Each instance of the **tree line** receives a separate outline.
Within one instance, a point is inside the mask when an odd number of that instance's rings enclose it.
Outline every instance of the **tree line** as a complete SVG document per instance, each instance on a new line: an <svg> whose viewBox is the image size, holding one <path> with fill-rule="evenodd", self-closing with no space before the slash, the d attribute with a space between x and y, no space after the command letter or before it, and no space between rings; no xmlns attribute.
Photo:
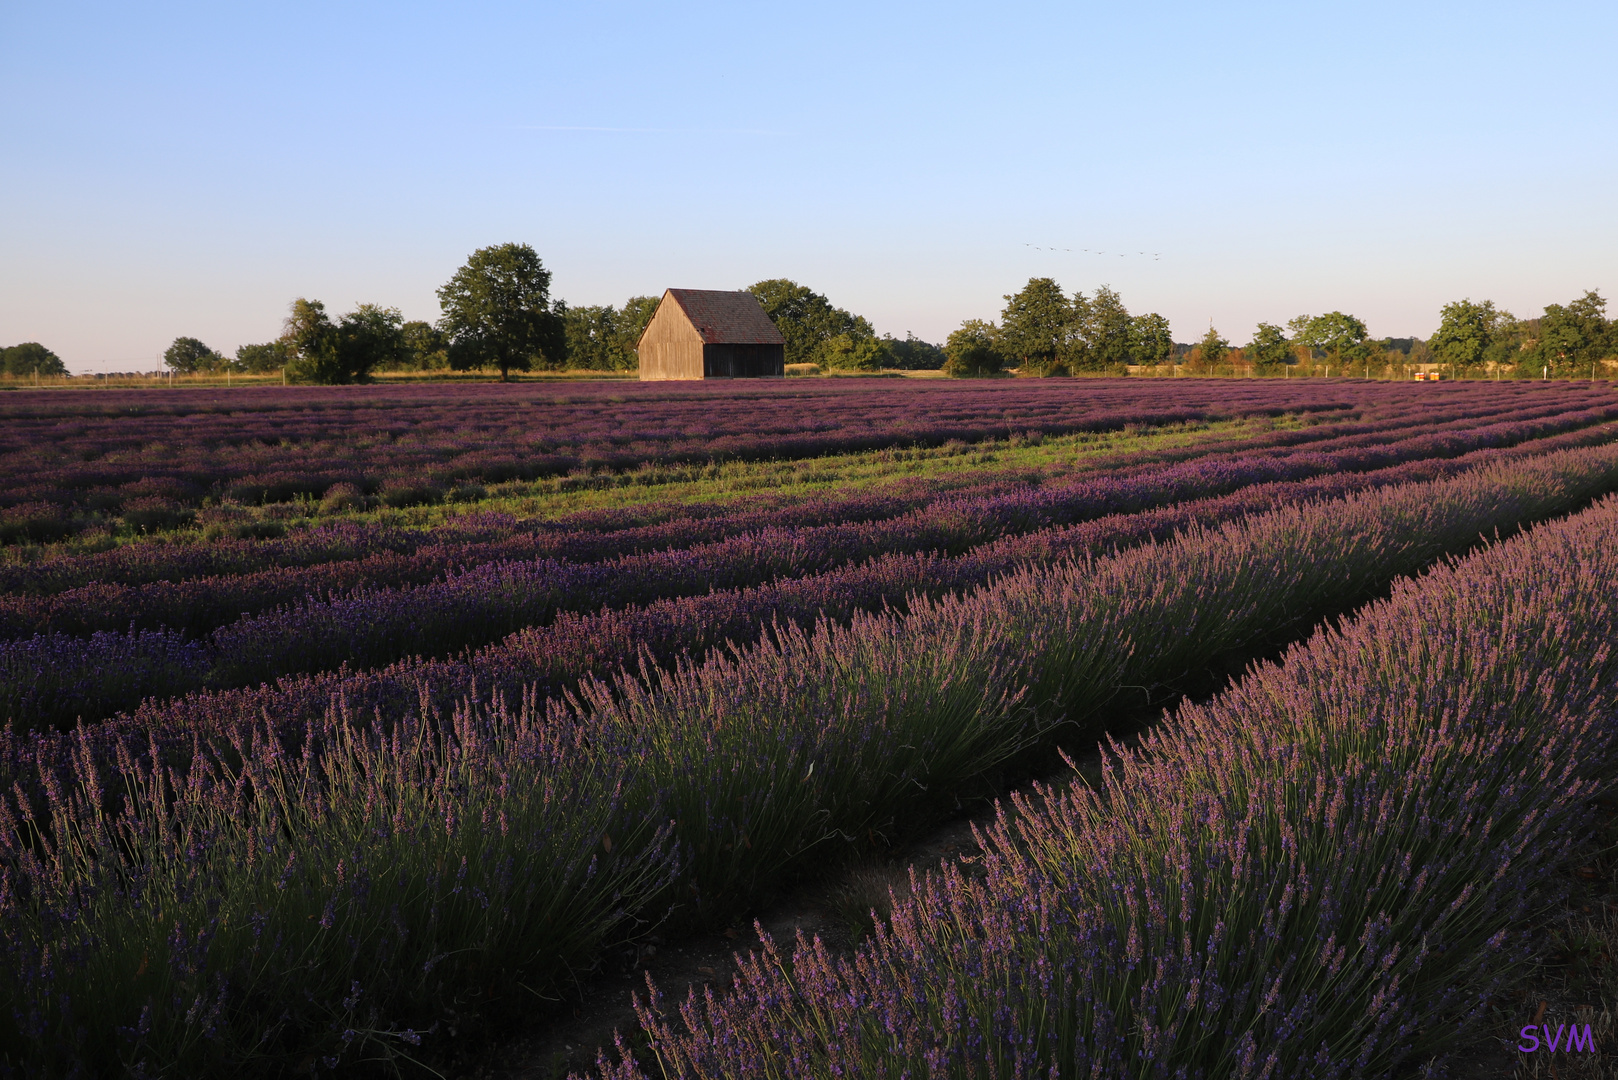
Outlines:
<svg viewBox="0 0 1618 1080"><path fill-rule="evenodd" d="M1002 297L1006 302L998 323L968 320L949 336L944 347L946 373L959 376L988 376L1015 365L1022 373L1049 376L1082 373L1124 373L1128 364L1156 364L1168 360L1175 350L1168 320L1156 312L1132 317L1118 293L1103 284L1090 298L1079 290L1070 299L1063 288L1051 278L1031 278L1020 292Z"/></svg>
<svg viewBox="0 0 1618 1080"><path fill-rule="evenodd" d="M1251 342L1235 347L1212 327L1193 345L1175 343L1168 319L1155 312L1134 316L1110 286L1070 295L1053 279L1038 277L1004 299L998 322L967 320L939 347L909 334L902 340L876 333L868 320L834 305L826 296L786 278L766 279L747 287L784 336L786 364L855 372L885 369L939 369L958 377L995 375L1011 368L1032 375L1123 374L1132 366L1177 362L1201 373L1229 364L1270 375L1301 364L1379 373L1401 363L1443 364L1454 377L1487 373L1523 378L1593 376L1618 352L1618 322L1605 318L1606 300L1593 290L1566 305L1550 304L1539 317L1519 319L1489 301L1460 300L1444 305L1438 330L1429 340L1373 338L1362 319L1339 311L1298 316L1281 325L1259 322ZM578 369L629 372L637 368L636 344L660 302L656 296L633 296L621 306L571 306L550 296L551 274L530 245L510 243L478 249L437 292L442 316L435 323L403 319L399 309L368 303L335 317L319 299L297 298L274 342L241 346L229 359L194 337L177 337L164 354L164 364L176 373L284 373L289 382L356 383L379 371L499 370L504 381L512 371ZM11 376L67 375L61 359L32 341L0 350L0 372Z"/></svg>
<svg viewBox="0 0 1618 1080"><path fill-rule="evenodd" d="M0 348L0 374L18 377L63 376L69 374L65 364L54 352L37 342L27 342L12 346Z"/></svg>
<svg viewBox="0 0 1618 1080"><path fill-rule="evenodd" d="M1606 300L1593 289L1567 304L1549 304L1537 318L1519 319L1487 300L1476 304L1468 298L1444 305L1439 328L1428 343L1435 361L1449 365L1459 374L1512 368L1516 377L1595 377L1603 361L1618 355L1618 320L1605 318Z"/></svg>
<svg viewBox="0 0 1618 1080"><path fill-rule="evenodd" d="M293 382L342 383L361 381L377 371L498 369L505 380L511 371L579 369L628 372L638 368L636 346L660 299L635 295L621 306L572 306L550 297L551 273L529 245L507 244L478 250L437 293L443 316L435 323L403 320L400 310L367 303L335 319L320 300L295 299L280 337L268 343L243 346L229 359L192 336L176 338L164 355L165 366L176 372L284 372ZM943 349L909 335L904 340L877 336L867 320L834 306L825 296L787 279L768 279L749 287L786 338L786 362L857 371L887 368L937 369L944 361Z"/></svg>
<svg viewBox="0 0 1618 1080"><path fill-rule="evenodd" d="M1538 318L1520 320L1489 302L1462 300L1443 305L1440 326L1431 338L1373 338L1362 319L1340 311L1297 316L1283 325L1260 322L1250 343L1235 347L1212 326L1194 345L1174 343L1168 321L1156 312L1132 317L1115 290L1103 285L1090 297L1079 291L1070 298L1053 278L1032 278L1019 293L1008 295L998 323L967 319L946 341L944 370L955 376L985 376L1013 367L1023 374L1126 373L1131 365L1159 365L1173 359L1195 372L1210 372L1224 364L1248 368L1256 374L1281 374L1288 368L1320 362L1327 372L1381 374L1403 364L1431 364L1448 368L1452 378L1485 374L1518 378L1597 376L1604 361L1618 361L1618 321L1605 318L1606 300L1592 289L1567 305L1550 304Z"/></svg>

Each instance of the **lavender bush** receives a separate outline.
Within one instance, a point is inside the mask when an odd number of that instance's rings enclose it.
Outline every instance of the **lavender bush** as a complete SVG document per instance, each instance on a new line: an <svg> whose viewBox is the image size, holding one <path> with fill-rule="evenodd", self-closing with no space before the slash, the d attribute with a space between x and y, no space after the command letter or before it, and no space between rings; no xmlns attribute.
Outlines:
<svg viewBox="0 0 1618 1080"><path fill-rule="evenodd" d="M1519 950L1510 928L1545 899L1535 886L1579 835L1583 804L1606 788L1618 725L1618 616L1602 559L1618 540L1618 499L1397 587L1391 598L1267 665L1205 707L1188 706L1138 750L1115 750L1099 782L1019 796L979 838L985 853L975 870L958 864L919 880L853 959L833 958L820 942L800 940L789 963L771 941L739 964L734 988L668 1007L655 989L639 1008L656 1076L689 1078L880 1075L1224 1077L1380 1075L1443 1051L1469 1030ZM620 1044L617 1064L599 1059L598 1080L635 1080L649 1075Z"/></svg>
<svg viewBox="0 0 1618 1080"><path fill-rule="evenodd" d="M1203 653L1270 630L1322 602L1344 602L1490 529L1548 513L1574 499L1580 470L1563 460L1378 491L1326 506L1291 507L1107 558L1021 572L977 591L803 631L785 627L754 646L695 665L586 685L578 698L515 710L469 704L447 722L426 703L370 727L335 712L297 737L246 725L196 744L185 762L171 765L158 747L87 728L63 744L67 759L35 760L32 778L12 769L11 819L4 821L2 939L13 952L0 1047L16 1063L63 1072L73 1065L223 1068L312 1047L336 1060L421 1034L452 1000L482 1001L489 984L553 985L628 915L699 917L735 910L763 885L849 851L849 838L913 826L936 810L939 795L1056 729L1090 733L1119 688L1171 679ZM593 860L611 855L618 870L604 879ZM111 739L114 768L99 765Z"/></svg>
<svg viewBox="0 0 1618 1080"><path fill-rule="evenodd" d="M0 796L1 912L6 968L0 1024L0 1063L54 1076L132 1071L198 1075L241 1066L302 1070L357 1057L409 1056L424 1036L489 1008L544 992L569 970L589 963L675 868L656 820L622 813L622 770L578 750L578 732L550 723L531 701L521 710L476 707L400 721L385 731L334 713L295 740L248 727L198 751L181 773L162 766L128 740L118 743L115 767L104 770L84 751L63 782L48 782L43 801Z"/></svg>

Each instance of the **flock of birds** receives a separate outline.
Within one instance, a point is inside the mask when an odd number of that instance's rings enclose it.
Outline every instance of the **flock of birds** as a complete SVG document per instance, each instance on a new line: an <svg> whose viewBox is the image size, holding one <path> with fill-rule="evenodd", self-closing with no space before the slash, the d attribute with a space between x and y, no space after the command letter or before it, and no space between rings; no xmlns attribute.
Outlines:
<svg viewBox="0 0 1618 1080"><path fill-rule="evenodd" d="M1075 249L1067 248L1047 247L1025 243L1025 245L1039 251L1063 252L1072 253ZM1105 255L1110 253L1103 250L1082 249L1077 249L1082 253ZM1155 262L1160 260L1160 253L1150 253ZM1120 253L1114 252L1119 257L1127 257L1127 252ZM1140 256L1146 256L1147 252L1136 252Z"/></svg>

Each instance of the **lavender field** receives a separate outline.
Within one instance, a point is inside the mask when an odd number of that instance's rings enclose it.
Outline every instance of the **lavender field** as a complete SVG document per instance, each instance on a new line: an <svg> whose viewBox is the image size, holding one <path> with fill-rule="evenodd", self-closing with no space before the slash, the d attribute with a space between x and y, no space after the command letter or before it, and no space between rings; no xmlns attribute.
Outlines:
<svg viewBox="0 0 1618 1080"><path fill-rule="evenodd" d="M641 1001L641 1023L596 1065L599 1077L1388 1075L1463 1044L1520 956L1542 878L1579 838L1586 804L1605 789L1618 696L1610 554L1618 535L1618 396L1608 384L1019 380L975 385L856 381L809 386L609 385L16 394L0 410L0 868L0 1067L15 1075L271 1075L432 1066L456 1027L520 1028L622 943L746 922L768 896L906 842L960 811L960 793L1026 778L1032 761L1092 751L1143 698L1170 706L1143 743L1115 751L1099 784L1015 790L973 863L922 876L857 952L766 941L705 999ZM1206 701L1184 698L1218 658L1278 656Z"/></svg>

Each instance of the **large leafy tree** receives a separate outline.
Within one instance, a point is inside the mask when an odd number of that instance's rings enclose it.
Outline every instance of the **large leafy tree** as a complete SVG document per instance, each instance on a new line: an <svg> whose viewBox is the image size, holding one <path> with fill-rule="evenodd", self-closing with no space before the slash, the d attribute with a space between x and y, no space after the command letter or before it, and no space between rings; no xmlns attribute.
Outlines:
<svg viewBox="0 0 1618 1080"><path fill-rule="evenodd" d="M1553 373L1576 374L1588 372L1596 362L1612 354L1618 347L1618 334L1614 334L1614 326L1604 316L1607 301L1592 289L1567 305L1552 304L1547 306L1538 322L1537 342L1534 351L1539 364L1550 367Z"/></svg>
<svg viewBox="0 0 1618 1080"><path fill-rule="evenodd" d="M626 360L625 368L632 369L638 367L637 349L640 338L656 311L661 298L654 296L635 296L626 301L618 313L615 330L621 351Z"/></svg>
<svg viewBox="0 0 1618 1080"><path fill-rule="evenodd" d="M819 362L827 368L870 372L893 366L893 358L885 341L873 336L860 336L844 333L835 336L822 344L819 354Z"/></svg>
<svg viewBox="0 0 1618 1080"><path fill-rule="evenodd" d="M403 323L401 330L405 351L404 367L419 371L440 370L448 366L448 339L444 333L430 323L422 320L411 320Z"/></svg>
<svg viewBox="0 0 1618 1080"><path fill-rule="evenodd" d="M184 374L212 371L224 364L224 357L194 337L176 337L164 354L164 363L173 372Z"/></svg>
<svg viewBox="0 0 1618 1080"><path fill-rule="evenodd" d="M843 334L855 341L875 340L876 334L866 319L832 305L828 298L788 279L767 279L749 286L746 290L756 297L785 340L785 363L822 363L835 367L843 355L839 348L828 349L828 344Z"/></svg>
<svg viewBox="0 0 1618 1080"><path fill-rule="evenodd" d="M1130 325L1130 353L1139 364L1162 364L1172 356L1174 345L1169 321L1157 312L1132 318Z"/></svg>
<svg viewBox="0 0 1618 1080"><path fill-rule="evenodd" d="M637 347L641 335L657 307L658 297L636 296L627 301L622 309L606 306L562 306L569 365L576 368L615 371L634 370L638 365Z"/></svg>
<svg viewBox="0 0 1618 1080"><path fill-rule="evenodd" d="M1084 359L1075 354L1075 323L1079 314L1059 284L1051 278L1032 278L1018 294L1003 296L1007 303L1002 311L997 340L1002 354L1019 362L1024 369L1041 374L1055 374L1065 370L1067 364ZM1081 292L1077 298L1080 305L1088 306Z"/></svg>
<svg viewBox="0 0 1618 1080"><path fill-rule="evenodd" d="M951 377L974 377L991 375L1000 371L1004 358L999 345L999 332L993 324L977 320L968 320L948 336L944 349L945 361L942 370Z"/></svg>
<svg viewBox="0 0 1618 1080"><path fill-rule="evenodd" d="M1335 310L1320 316L1300 316L1290 321L1288 325L1294 332L1294 344L1323 352L1332 363L1363 359L1368 345L1368 331L1364 323L1356 317Z"/></svg>
<svg viewBox="0 0 1618 1080"><path fill-rule="evenodd" d="M1291 362L1293 347L1282 328L1273 324L1259 323L1257 327L1252 341L1245 350L1257 366L1264 368L1272 368Z"/></svg>
<svg viewBox="0 0 1618 1080"><path fill-rule="evenodd" d="M363 378L376 369L395 369L404 366L412 354L404 332L402 315L397 308L386 308L373 304L361 304L354 311L344 315L338 324L338 339L345 366L357 378Z"/></svg>
<svg viewBox="0 0 1618 1080"><path fill-rule="evenodd" d="M1473 303L1469 298L1445 304L1441 310L1441 325L1428 342L1436 362L1452 365L1457 370L1473 369L1483 364L1490 348L1502 327L1512 321L1510 314L1496 309L1492 301Z"/></svg>
<svg viewBox="0 0 1618 1080"><path fill-rule="evenodd" d="M941 347L918 338L908 331L902 340L886 335L882 339L891 357L892 367L903 370L930 370L942 368L946 361L945 350Z"/></svg>
<svg viewBox="0 0 1618 1080"><path fill-rule="evenodd" d="M511 370L529 371L536 363L544 369L561 369L567 361L564 305L552 303L549 296L551 275L530 245L511 243L478 249L437 293L443 314L438 327L450 338L449 362L459 370L497 366L506 382Z"/></svg>
<svg viewBox="0 0 1618 1080"><path fill-rule="evenodd" d="M617 325L619 314L615 307L609 306L567 306L563 308L564 328L568 361L575 368L593 370L615 370L627 366L622 355L622 347Z"/></svg>
<svg viewBox="0 0 1618 1080"><path fill-rule="evenodd" d="M288 366L296 357L296 353L284 338L270 343L245 345L238 347L233 365L236 370L260 374L280 371Z"/></svg>
<svg viewBox="0 0 1618 1080"><path fill-rule="evenodd" d="M291 356L285 371L297 383L342 384L365 381L373 369L401 365L410 353L402 330L403 318L398 310L364 303L334 324L321 301L299 298L293 302L281 339Z"/></svg>
<svg viewBox="0 0 1618 1080"><path fill-rule="evenodd" d="M1115 369L1128 363L1131 357L1131 338L1132 320L1118 293L1103 284L1087 302L1081 293L1076 295L1073 306L1076 335L1082 345L1082 350L1070 351L1072 367L1093 370Z"/></svg>
<svg viewBox="0 0 1618 1080"><path fill-rule="evenodd" d="M64 376L68 374L66 366L54 352L37 342L27 342L6 348L0 349L0 370L9 375L25 377L56 375Z"/></svg>

